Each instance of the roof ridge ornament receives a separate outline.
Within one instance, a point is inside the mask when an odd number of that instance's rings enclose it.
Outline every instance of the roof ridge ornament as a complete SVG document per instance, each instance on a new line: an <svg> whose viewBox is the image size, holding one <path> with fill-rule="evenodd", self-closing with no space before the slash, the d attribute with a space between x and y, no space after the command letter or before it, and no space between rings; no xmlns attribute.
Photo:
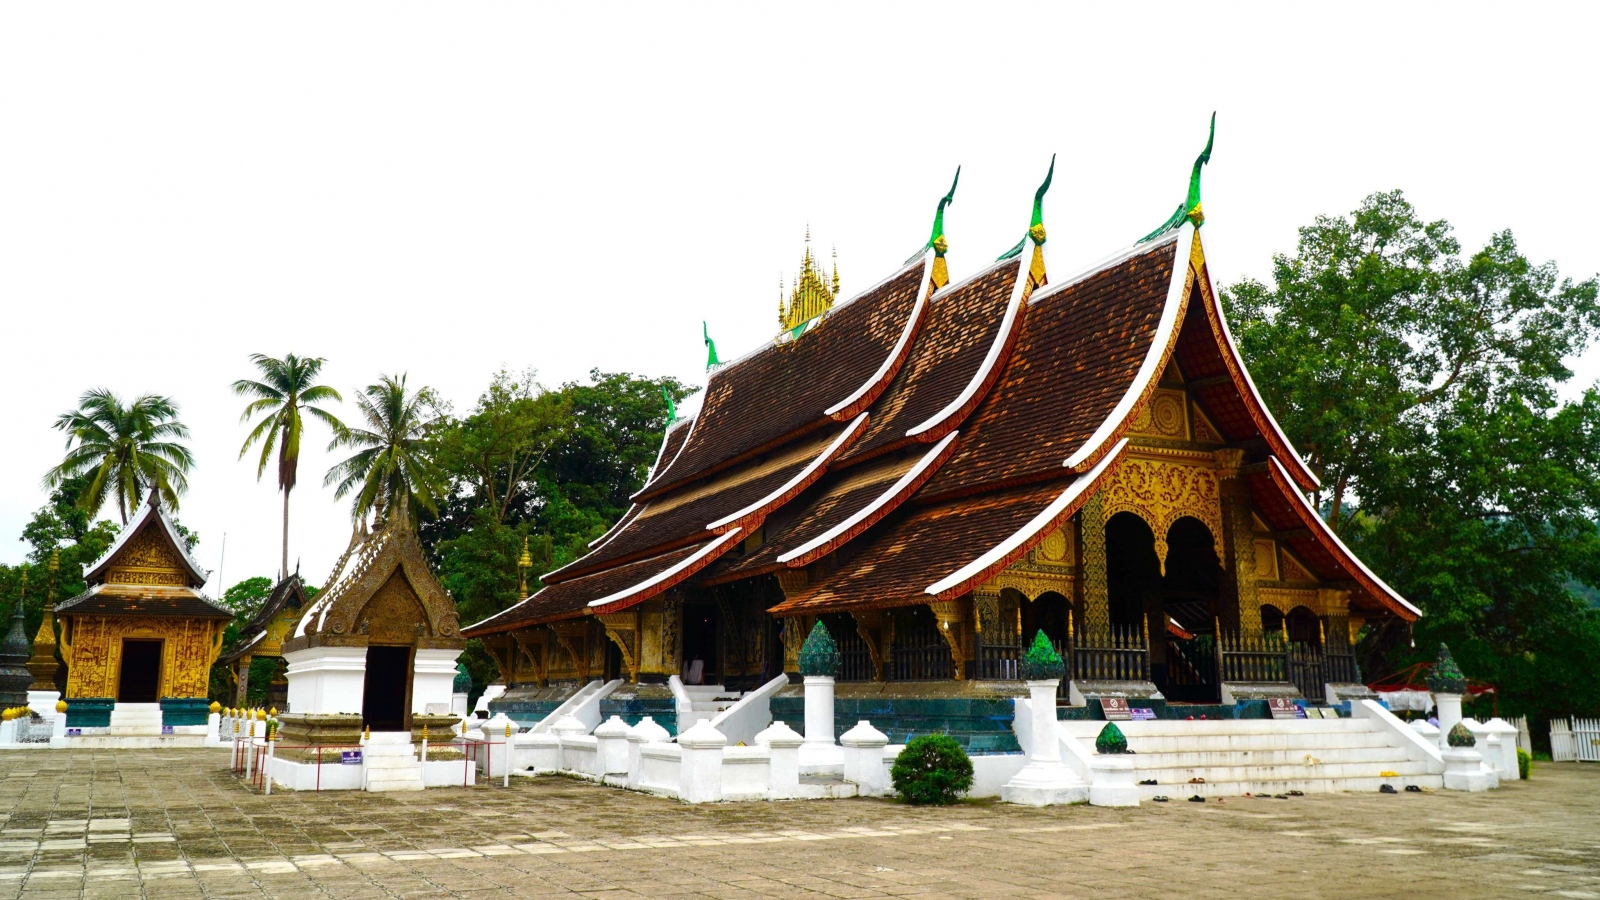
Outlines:
<svg viewBox="0 0 1600 900"><path fill-rule="evenodd" d="M702 324L703 330L703 340L708 352L706 368L708 372L721 364L718 357L714 340L709 337L707 323L703 320Z"/></svg>
<svg viewBox="0 0 1600 900"><path fill-rule="evenodd" d="M930 295L948 284L950 280L945 255L949 247L944 230L944 214L947 206L951 204L958 184L961 168L959 164L948 193L939 200L929 239L916 253L906 260L906 265L914 261L930 247L935 251L935 258L930 279Z"/></svg>
<svg viewBox="0 0 1600 900"><path fill-rule="evenodd" d="M1028 231L1015 246L996 259L1005 260L1019 256L1030 238L1034 241L1034 250L1029 267L1029 293L1047 283L1045 265L1042 248L1048 237L1043 224L1042 207L1044 197L1050 186L1053 178L1053 171L1056 155L1052 154L1050 166L1045 179L1035 193L1032 214Z"/></svg>
<svg viewBox="0 0 1600 900"><path fill-rule="evenodd" d="M1189 186L1185 201L1177 208L1169 219L1149 234L1140 239L1139 243L1147 242L1167 232L1181 227L1185 220L1192 221L1197 229L1204 223L1204 216L1201 201L1201 177L1202 167L1209 162L1213 147L1216 113L1212 113L1207 143L1193 164Z"/></svg>
<svg viewBox="0 0 1600 900"><path fill-rule="evenodd" d="M781 329L787 336L780 336L780 341L790 340L803 334L822 316L830 310L839 294L839 283L836 248L833 254L833 267L831 284L818 259L811 251L811 237L808 223L800 270L785 303L782 276L780 276L779 320Z"/></svg>

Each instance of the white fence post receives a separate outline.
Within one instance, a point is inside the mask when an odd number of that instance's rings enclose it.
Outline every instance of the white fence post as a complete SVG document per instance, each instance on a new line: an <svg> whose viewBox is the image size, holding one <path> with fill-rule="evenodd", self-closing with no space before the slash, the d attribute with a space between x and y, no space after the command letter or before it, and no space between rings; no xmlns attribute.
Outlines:
<svg viewBox="0 0 1600 900"><path fill-rule="evenodd" d="M758 745L766 745L770 750L770 794L772 799L789 799L797 797L799 792L799 750L805 739L780 720L756 735L755 740Z"/></svg>
<svg viewBox="0 0 1600 900"><path fill-rule="evenodd" d="M843 780L856 783L858 794L865 796L877 796L888 792L889 782L883 762L883 748L889 743L886 735L876 729L866 720L860 720L857 725L840 736L840 742L844 748Z"/></svg>
<svg viewBox="0 0 1600 900"><path fill-rule="evenodd" d="M690 803L713 802L721 800L721 774L723 750L728 740L705 720L678 736L678 743L682 750L680 774L680 798Z"/></svg>
<svg viewBox="0 0 1600 900"><path fill-rule="evenodd" d="M1578 757L1573 733L1567 720L1551 719L1550 724L1550 740L1552 751L1552 760L1556 762L1575 761Z"/></svg>
<svg viewBox="0 0 1600 900"><path fill-rule="evenodd" d="M1600 719L1584 719L1573 717L1571 730L1575 747L1575 758L1579 761L1600 762Z"/></svg>

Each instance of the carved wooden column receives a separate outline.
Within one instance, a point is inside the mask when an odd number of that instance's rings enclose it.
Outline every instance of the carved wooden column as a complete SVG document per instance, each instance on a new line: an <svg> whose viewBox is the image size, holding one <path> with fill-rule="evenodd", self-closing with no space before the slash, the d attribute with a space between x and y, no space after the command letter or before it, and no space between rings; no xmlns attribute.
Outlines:
<svg viewBox="0 0 1600 900"><path fill-rule="evenodd" d="M784 647L784 672L799 674L799 652L815 620L812 616L798 615L784 618L781 636ZM809 582L807 571L803 568L787 569L778 570L776 577L779 587L786 599L792 599L805 591Z"/></svg>
<svg viewBox="0 0 1600 900"><path fill-rule="evenodd" d="M1215 451L1223 526L1223 542L1226 559L1222 560L1225 575L1224 600L1231 593L1232 616L1222 615L1224 625L1233 624L1242 635L1259 636L1261 627L1253 522L1249 485L1239 474L1244 451L1232 448Z"/></svg>
<svg viewBox="0 0 1600 900"><path fill-rule="evenodd" d="M622 612L595 616L604 627L608 637L619 649L622 655L624 665L628 672L628 682L634 684L638 684L639 652L639 618L637 608Z"/></svg>
<svg viewBox="0 0 1600 900"><path fill-rule="evenodd" d="M1098 492L1087 500L1078 515L1081 582L1085 632L1095 637L1108 637L1110 629L1106 536L1106 518L1103 492Z"/></svg>
<svg viewBox="0 0 1600 900"><path fill-rule="evenodd" d="M934 602L928 604L935 616L939 633L950 649L952 676L955 681L966 681L966 662L971 656L966 646L963 609L960 600Z"/></svg>
<svg viewBox="0 0 1600 900"><path fill-rule="evenodd" d="M884 660L887 649L884 641L885 623L888 617L882 610L865 610L852 613L859 635L867 647L874 670L874 681L883 682L887 680L888 674Z"/></svg>

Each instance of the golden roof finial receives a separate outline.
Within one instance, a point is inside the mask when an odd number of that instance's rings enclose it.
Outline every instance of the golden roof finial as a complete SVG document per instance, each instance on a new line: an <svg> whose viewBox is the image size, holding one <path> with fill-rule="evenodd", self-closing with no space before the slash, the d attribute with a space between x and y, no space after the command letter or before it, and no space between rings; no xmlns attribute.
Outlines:
<svg viewBox="0 0 1600 900"><path fill-rule="evenodd" d="M783 302L784 282L780 276L780 326L797 336L805 325L831 308L837 296L839 287L836 249L834 253L831 284L811 250L809 222L806 227L806 240L796 281L787 293L787 302Z"/></svg>
<svg viewBox="0 0 1600 900"><path fill-rule="evenodd" d="M521 554L517 564L519 572L519 596L524 597L528 596L526 573L533 565L529 549L529 538L525 535L522 544Z"/></svg>

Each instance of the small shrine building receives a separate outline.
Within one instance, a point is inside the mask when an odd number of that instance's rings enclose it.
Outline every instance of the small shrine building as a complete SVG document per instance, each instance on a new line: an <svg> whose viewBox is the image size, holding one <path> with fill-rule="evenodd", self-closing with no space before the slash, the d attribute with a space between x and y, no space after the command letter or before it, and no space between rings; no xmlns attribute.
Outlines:
<svg viewBox="0 0 1600 900"><path fill-rule="evenodd" d="M453 601L429 568L424 552L405 514L396 514L369 536L359 536L336 564L324 589L303 609L280 649L286 662L287 711L296 715L361 715L363 725L377 732L411 731L413 715L448 715L452 708L457 658L465 647Z"/></svg>
<svg viewBox="0 0 1600 900"><path fill-rule="evenodd" d="M67 667L67 726L72 737L99 734L133 737L180 733L170 729L206 726L210 670L220 651L224 629L234 615L201 592L207 575L187 552L187 547L153 491L140 516L123 530L108 552L86 571L87 591L56 606L53 612L60 628L60 650Z"/></svg>
<svg viewBox="0 0 1600 900"><path fill-rule="evenodd" d="M241 629L234 649L220 660L229 668L234 684L232 705L287 709L287 680L284 673L282 644L294 627L310 598L299 573L297 572L276 583L255 614ZM252 664L258 660L270 660L274 663L270 674L263 673L268 683L255 692L259 699L251 701Z"/></svg>
<svg viewBox="0 0 1600 900"><path fill-rule="evenodd" d="M1309 498L1319 484L1267 410L1234 344L1208 262L1198 181L1209 147L1193 170L1188 199L1162 227L1081 271L1059 275L1049 267L1041 185L1028 231L1013 249L956 283L947 274L942 200L928 244L905 264L852 298L835 300L816 271L803 272L804 310L783 309L777 339L711 372L699 414L669 426L656 460L628 512L577 561L542 576L543 586L516 606L464 629L493 653L511 699L550 684L616 677L643 684L678 678L746 691L784 672L797 679L799 646L816 621L825 621L844 658L840 689L894 686L899 696L949 696L953 686L975 682L1020 693L1018 659L1037 630L1062 649L1072 696L1120 695L1214 704L1261 696L1327 697L1361 688L1351 643L1366 621L1416 619L1421 613L1370 571L1326 525Z"/></svg>

